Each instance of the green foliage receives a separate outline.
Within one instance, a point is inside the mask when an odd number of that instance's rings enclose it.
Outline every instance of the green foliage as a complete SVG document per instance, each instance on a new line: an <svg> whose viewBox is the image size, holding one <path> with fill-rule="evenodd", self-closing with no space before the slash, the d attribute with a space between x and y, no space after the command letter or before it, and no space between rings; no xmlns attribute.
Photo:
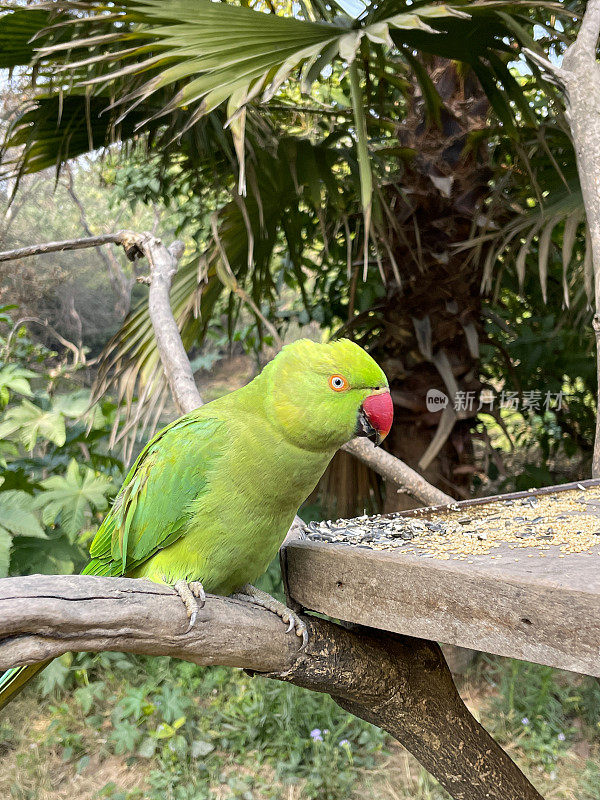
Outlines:
<svg viewBox="0 0 600 800"><path fill-rule="evenodd" d="M20 405L9 409L5 412L3 420L0 424L0 438L7 438L16 433L20 442L32 452L39 439L51 442L59 447L64 446L66 439L66 432L64 415L52 409L45 409L27 400L23 400Z"/></svg>
<svg viewBox="0 0 600 800"><path fill-rule="evenodd" d="M182 800L249 800L278 800L290 796L319 800L345 800L357 796L381 798L390 784L400 800L444 800L448 797L430 777L410 760L405 765L396 749L389 753L387 735L343 712L327 697L225 668L204 668L167 658L126 657L113 653L61 657L39 679L50 698L49 723L35 747L41 759L59 756L74 779L110 759L111 769L118 763L138 766L136 776L148 775L149 787L128 792L109 782L98 796L131 800L140 791L151 800L176 797ZM477 716L533 779L543 795L597 800L598 750L600 743L600 687L594 679L506 659L489 657L468 683L476 686ZM6 750L19 746L20 735L7 722L0 729ZM578 742L591 754L586 762L572 747ZM372 792L366 791L365 777L375 781ZM39 688L26 689L22 702L28 704L27 694ZM29 737L20 746L30 753ZM20 761L20 776L25 774L26 764Z"/></svg>
<svg viewBox="0 0 600 800"><path fill-rule="evenodd" d="M87 559L87 542L118 486L121 471L119 461L107 453L107 438L111 428L114 409L108 401L88 411L90 393L77 387L73 390L74 376L60 369L59 386L68 390L62 394L57 391L57 368L51 364L55 354L31 343L25 329L20 329L10 347L0 338L0 346L4 346L12 360L0 367L0 384L8 393L0 392L3 401L0 413L0 454L3 471L0 481L0 576L38 572L69 572L82 567ZM52 378L39 364L40 355L45 356L45 369L53 372ZM87 455L89 465L78 465L83 453Z"/></svg>
<svg viewBox="0 0 600 800"><path fill-rule="evenodd" d="M487 341L481 346L481 367L484 381L495 390L498 402L502 391L517 398L519 409L503 412L502 420L511 442L497 430L495 436L495 445L501 461L512 450L520 456L519 468L498 486L502 490L521 489L552 484L588 476L595 431L597 382L591 309L582 307L583 283L581 274L573 277L572 286L580 295L580 300L570 308L560 308L563 298L563 264L557 239L548 255L547 303L540 294L538 280L533 269L525 271L521 288L519 275L506 274L503 286L485 309ZM539 407L524 408L525 392L538 392ZM584 243L580 241L573 246L578 253L577 261L582 269ZM545 399L549 391L554 398L562 392L560 403L554 402L545 410ZM537 262L537 245L533 244L528 259ZM495 426L486 421L490 430Z"/></svg>
<svg viewBox="0 0 600 800"><path fill-rule="evenodd" d="M32 393L29 382L31 378L35 377L35 373L16 364L6 364L0 371L0 407L4 407L8 404L11 394L11 392L30 397Z"/></svg>
<svg viewBox="0 0 600 800"><path fill-rule="evenodd" d="M15 536L41 538L47 537L36 516L31 510L31 496L24 491L14 490L2 491L0 486L0 577L7 577L10 559L10 550Z"/></svg>
<svg viewBox="0 0 600 800"><path fill-rule="evenodd" d="M36 497L33 507L42 510L42 520L45 525L54 525L57 521L73 542L83 529L85 523L92 515L93 511L105 511L108 506L108 497L115 493L115 485L111 479L101 475L86 467L81 468L73 458L69 463L65 475L55 475L41 481L40 486L43 491Z"/></svg>
<svg viewBox="0 0 600 800"><path fill-rule="evenodd" d="M186 348L203 340L210 322L226 311L228 332L233 339L247 297L283 332L289 323L314 321L336 329L358 311L362 312L352 333L367 344L377 339L384 317L380 300L418 273L414 258L394 258L393 240L408 241L415 235L413 215L388 208L389 198L398 194L405 203L404 164L419 158L413 147L398 147L398 132L409 115L416 116L415 97L424 97L426 124L438 127L446 110L426 67L440 57L460 62L460 81L478 77L494 111L492 129L508 149L510 138L546 114L554 89L545 83L534 60L529 61L532 101L509 67L514 58L529 59L524 47L540 49L532 35L537 22L544 32L544 45L560 49L560 39L547 17L560 9L554 4L515 2L433 4L392 0L368 4L357 18L336 3L284 4L267 13L262 2L212 4L182 0L169 4L128 0L114 4L108 16L102 3L92 0L80 7L55 2L55 26L39 29L37 63L29 65L30 28L38 8L16 5L0 21L0 40L15 32L14 16L24 19L22 42L10 44L15 65L37 78L36 100L17 115L6 136L17 175L74 157L87 143L95 149L116 138L124 144L119 153L130 155L139 141L136 159L141 165L114 179L128 199L178 201L186 209L197 251L176 274L171 297ZM123 390L138 378L139 392L159 404L163 384L146 306L142 304L108 346L97 386L99 394L115 379ZM260 314L253 312L252 335L258 343L266 337ZM364 258L366 280L352 283L353 266ZM283 311L277 301L282 287L295 298ZM66 75L74 88L64 96ZM381 280L383 257L389 274Z"/></svg>

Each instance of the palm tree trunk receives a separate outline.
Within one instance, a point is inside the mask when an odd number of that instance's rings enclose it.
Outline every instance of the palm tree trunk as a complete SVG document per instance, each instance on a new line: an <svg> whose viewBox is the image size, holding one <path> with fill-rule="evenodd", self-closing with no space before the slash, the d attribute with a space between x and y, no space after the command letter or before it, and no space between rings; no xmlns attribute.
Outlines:
<svg viewBox="0 0 600 800"><path fill-rule="evenodd" d="M377 230L378 239L388 245L382 251L387 293L384 299L348 324L349 331L381 363L390 380L396 421L384 446L439 488L459 498L470 496L474 471L473 431L480 395L478 340L482 331L481 300L482 262L476 262L454 247L469 239L482 212L481 207L491 176L484 132L487 122L488 102L475 76L460 76L453 62L437 58L425 66L444 103L437 122L426 118L425 104L415 80L409 113L398 123L397 140L402 152L412 151L417 155L401 164L401 178L385 185L380 200L387 207ZM339 513L355 513L377 504L377 498L360 470L351 482L344 464L345 492ZM400 510L417 504L406 495L390 489L383 506L386 511ZM434 390L447 396L449 406L441 426L443 410L428 408L427 396ZM375 314L379 322L376 335L362 332L361 327ZM454 404L466 406L459 411L452 425ZM401 285L394 275L400 273Z"/></svg>

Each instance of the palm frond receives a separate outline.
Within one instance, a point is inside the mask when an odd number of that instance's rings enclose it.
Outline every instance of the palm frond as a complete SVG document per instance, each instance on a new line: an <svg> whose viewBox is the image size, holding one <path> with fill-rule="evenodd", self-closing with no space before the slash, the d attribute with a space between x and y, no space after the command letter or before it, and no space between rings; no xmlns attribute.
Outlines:
<svg viewBox="0 0 600 800"><path fill-rule="evenodd" d="M437 57L461 62L480 79L500 125L499 136L518 131L513 119L529 120L531 113L508 66L524 43L534 49L530 34L537 15L565 9L554 3L456 1L447 5L384 0L356 21L330 3L311 3L312 17L285 17L211 0L121 0L108 8L102 3L61 1L14 7L0 19L0 45L11 30L20 30L8 60L15 67L34 57L29 74L37 76L39 97L12 122L5 148L10 150L7 167L15 173L38 170L114 141L134 142L144 135L147 148L181 160L196 189L208 177L228 197L218 214L216 232L203 253L181 268L173 283L172 304L186 347L201 340L227 280L223 254L239 286L244 285L258 312L276 296L273 257L285 244L291 265L286 275L294 275L302 292L309 274L325 295L335 279L338 295L355 291L314 266L314 262L343 263L355 275L356 243L368 241L370 232L385 249L384 227L401 227L381 196L385 181L398 181L399 160L416 158L415 149L389 146L399 127L398 113L415 97L413 75L417 77L430 124L442 125L445 104L429 73ZM131 315L105 352L96 391L115 385L128 407L125 431L131 433L138 424L153 426L166 399L147 310L144 304ZM274 95L296 79L306 92L325 66L333 66L339 90L329 106L335 124L330 127L325 116L309 126L295 125L297 111L272 111ZM503 253L509 241L526 239L531 228L521 220L503 247L498 241L495 248ZM397 285L404 276L387 247ZM382 76L382 92L371 91L372 75ZM383 274L380 253L369 262ZM235 190L248 184L246 199ZM237 299L230 298L230 320Z"/></svg>
<svg viewBox="0 0 600 800"><path fill-rule="evenodd" d="M29 8L22 8L13 13L6 13L0 16L0 68L11 70L18 66L29 65L33 62L36 50L36 45L33 40L38 33L48 27L52 19L51 11L45 9Z"/></svg>
<svg viewBox="0 0 600 800"><path fill-rule="evenodd" d="M513 265L517 274L519 285L523 286L527 264L534 265L531 256L537 255L537 267L543 297L546 302L549 264L554 248L560 250L563 268L563 303L567 308L571 301L569 290L569 270L579 270L584 276L590 244L584 217L584 209L573 146L568 132L553 124L529 130L523 141L522 156L511 154L511 162L504 167L510 172L510 180L499 182L490 202L496 209L497 218L504 221L496 230L480 232L462 245L461 249L489 247L483 279L482 289L486 292L491 292L495 268ZM589 279L584 279L585 293L588 302L593 301L593 287ZM504 151L499 158L507 157Z"/></svg>
<svg viewBox="0 0 600 800"><path fill-rule="evenodd" d="M513 132L514 102L523 114L530 114L528 105L519 101L520 94L505 61L515 55L509 40L535 46L519 13L538 5L545 10L560 11L559 4L516 2L470 3L462 1L447 4L384 2L368 12L358 25L351 17L325 12L321 21L266 13L228 3L214 3L208 0L122 0L109 8L96 1L72 3L67 0L25 8L17 4L0 19L0 42L16 28L22 27L14 63L31 53L31 38L25 39L35 27L34 14L52 14L53 25L40 28L39 23L50 20L39 16L34 67L44 79L46 95L54 91L61 97L65 77L88 98L99 95L113 99L104 109L112 128L128 119L128 131L154 130L183 108L184 120L170 126L177 137L201 118L226 104L226 123L230 128L239 164L239 190L245 194L246 106L253 101L267 101L293 76L298 74L306 91L323 67L338 59L352 66L350 92L355 115L364 216L369 229L372 189L361 94L355 60L360 47L397 49L417 73L435 121L439 121L440 100L414 51L467 62L481 81L497 115ZM91 113L87 111L89 145L93 145ZM24 151L28 170L38 166ZM57 162L65 157L64 149L57 152ZM50 131L43 127L41 136L47 139Z"/></svg>

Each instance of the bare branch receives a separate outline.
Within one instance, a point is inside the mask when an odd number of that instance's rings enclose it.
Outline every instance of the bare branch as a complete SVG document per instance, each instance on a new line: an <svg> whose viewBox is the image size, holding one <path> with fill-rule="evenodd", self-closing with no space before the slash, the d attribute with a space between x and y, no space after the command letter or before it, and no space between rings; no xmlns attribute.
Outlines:
<svg viewBox="0 0 600 800"><path fill-rule="evenodd" d="M124 230L119 232L30 246L0 253L0 262L53 252L82 249L113 243L123 246L128 258L133 261L145 255L150 265L151 271L149 301L150 314L163 367L176 404L181 414L186 413L203 404L195 384L188 358L182 343L180 334L171 310L169 296L172 277L176 273L178 259L183 255L184 244L176 240L168 250L160 240L148 233L140 234Z"/></svg>
<svg viewBox="0 0 600 800"><path fill-rule="evenodd" d="M19 327L27 322L33 322L46 328L51 335L62 345L73 353L73 361L72 368L75 368L79 362L85 365L86 359L84 351L58 333L48 322L36 316L25 316L18 319L14 324L7 338L3 352L3 358L8 360L12 340Z"/></svg>
<svg viewBox="0 0 600 800"><path fill-rule="evenodd" d="M8 251L0 252L0 262L19 259L48 253L84 249L111 243L121 244L125 249L129 259L134 260L142 254L135 246L139 235L128 231L120 231L115 233L108 233L90 237L43 243L44 244L33 245Z"/></svg>
<svg viewBox="0 0 600 800"><path fill-rule="evenodd" d="M560 87L564 88L564 76L563 71L558 65L554 64L536 52L528 48L523 48L522 52L527 56L529 60L533 62L542 70L543 76L545 79Z"/></svg>
<svg viewBox="0 0 600 800"><path fill-rule="evenodd" d="M43 661L69 651L97 652L106 650L178 657L199 664L236 666L332 695L341 707L381 727L405 745L457 800L543 800L510 758L471 715L460 698L437 643L366 629L348 629L319 618L304 617L311 631L306 651L299 652L299 638L285 633L285 627L276 616L253 605L231 599L209 596L195 626L187 633L187 618L181 601L170 587L136 579L38 575L0 580L0 669Z"/></svg>

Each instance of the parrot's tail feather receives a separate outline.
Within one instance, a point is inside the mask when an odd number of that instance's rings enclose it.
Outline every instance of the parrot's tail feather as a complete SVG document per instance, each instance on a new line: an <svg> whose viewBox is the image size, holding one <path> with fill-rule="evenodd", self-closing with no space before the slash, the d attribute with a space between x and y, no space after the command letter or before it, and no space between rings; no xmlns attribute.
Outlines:
<svg viewBox="0 0 600 800"><path fill-rule="evenodd" d="M0 676L0 710L4 708L24 687L33 677L44 669L50 662L51 660L35 664L21 667L17 667L9 669Z"/></svg>

